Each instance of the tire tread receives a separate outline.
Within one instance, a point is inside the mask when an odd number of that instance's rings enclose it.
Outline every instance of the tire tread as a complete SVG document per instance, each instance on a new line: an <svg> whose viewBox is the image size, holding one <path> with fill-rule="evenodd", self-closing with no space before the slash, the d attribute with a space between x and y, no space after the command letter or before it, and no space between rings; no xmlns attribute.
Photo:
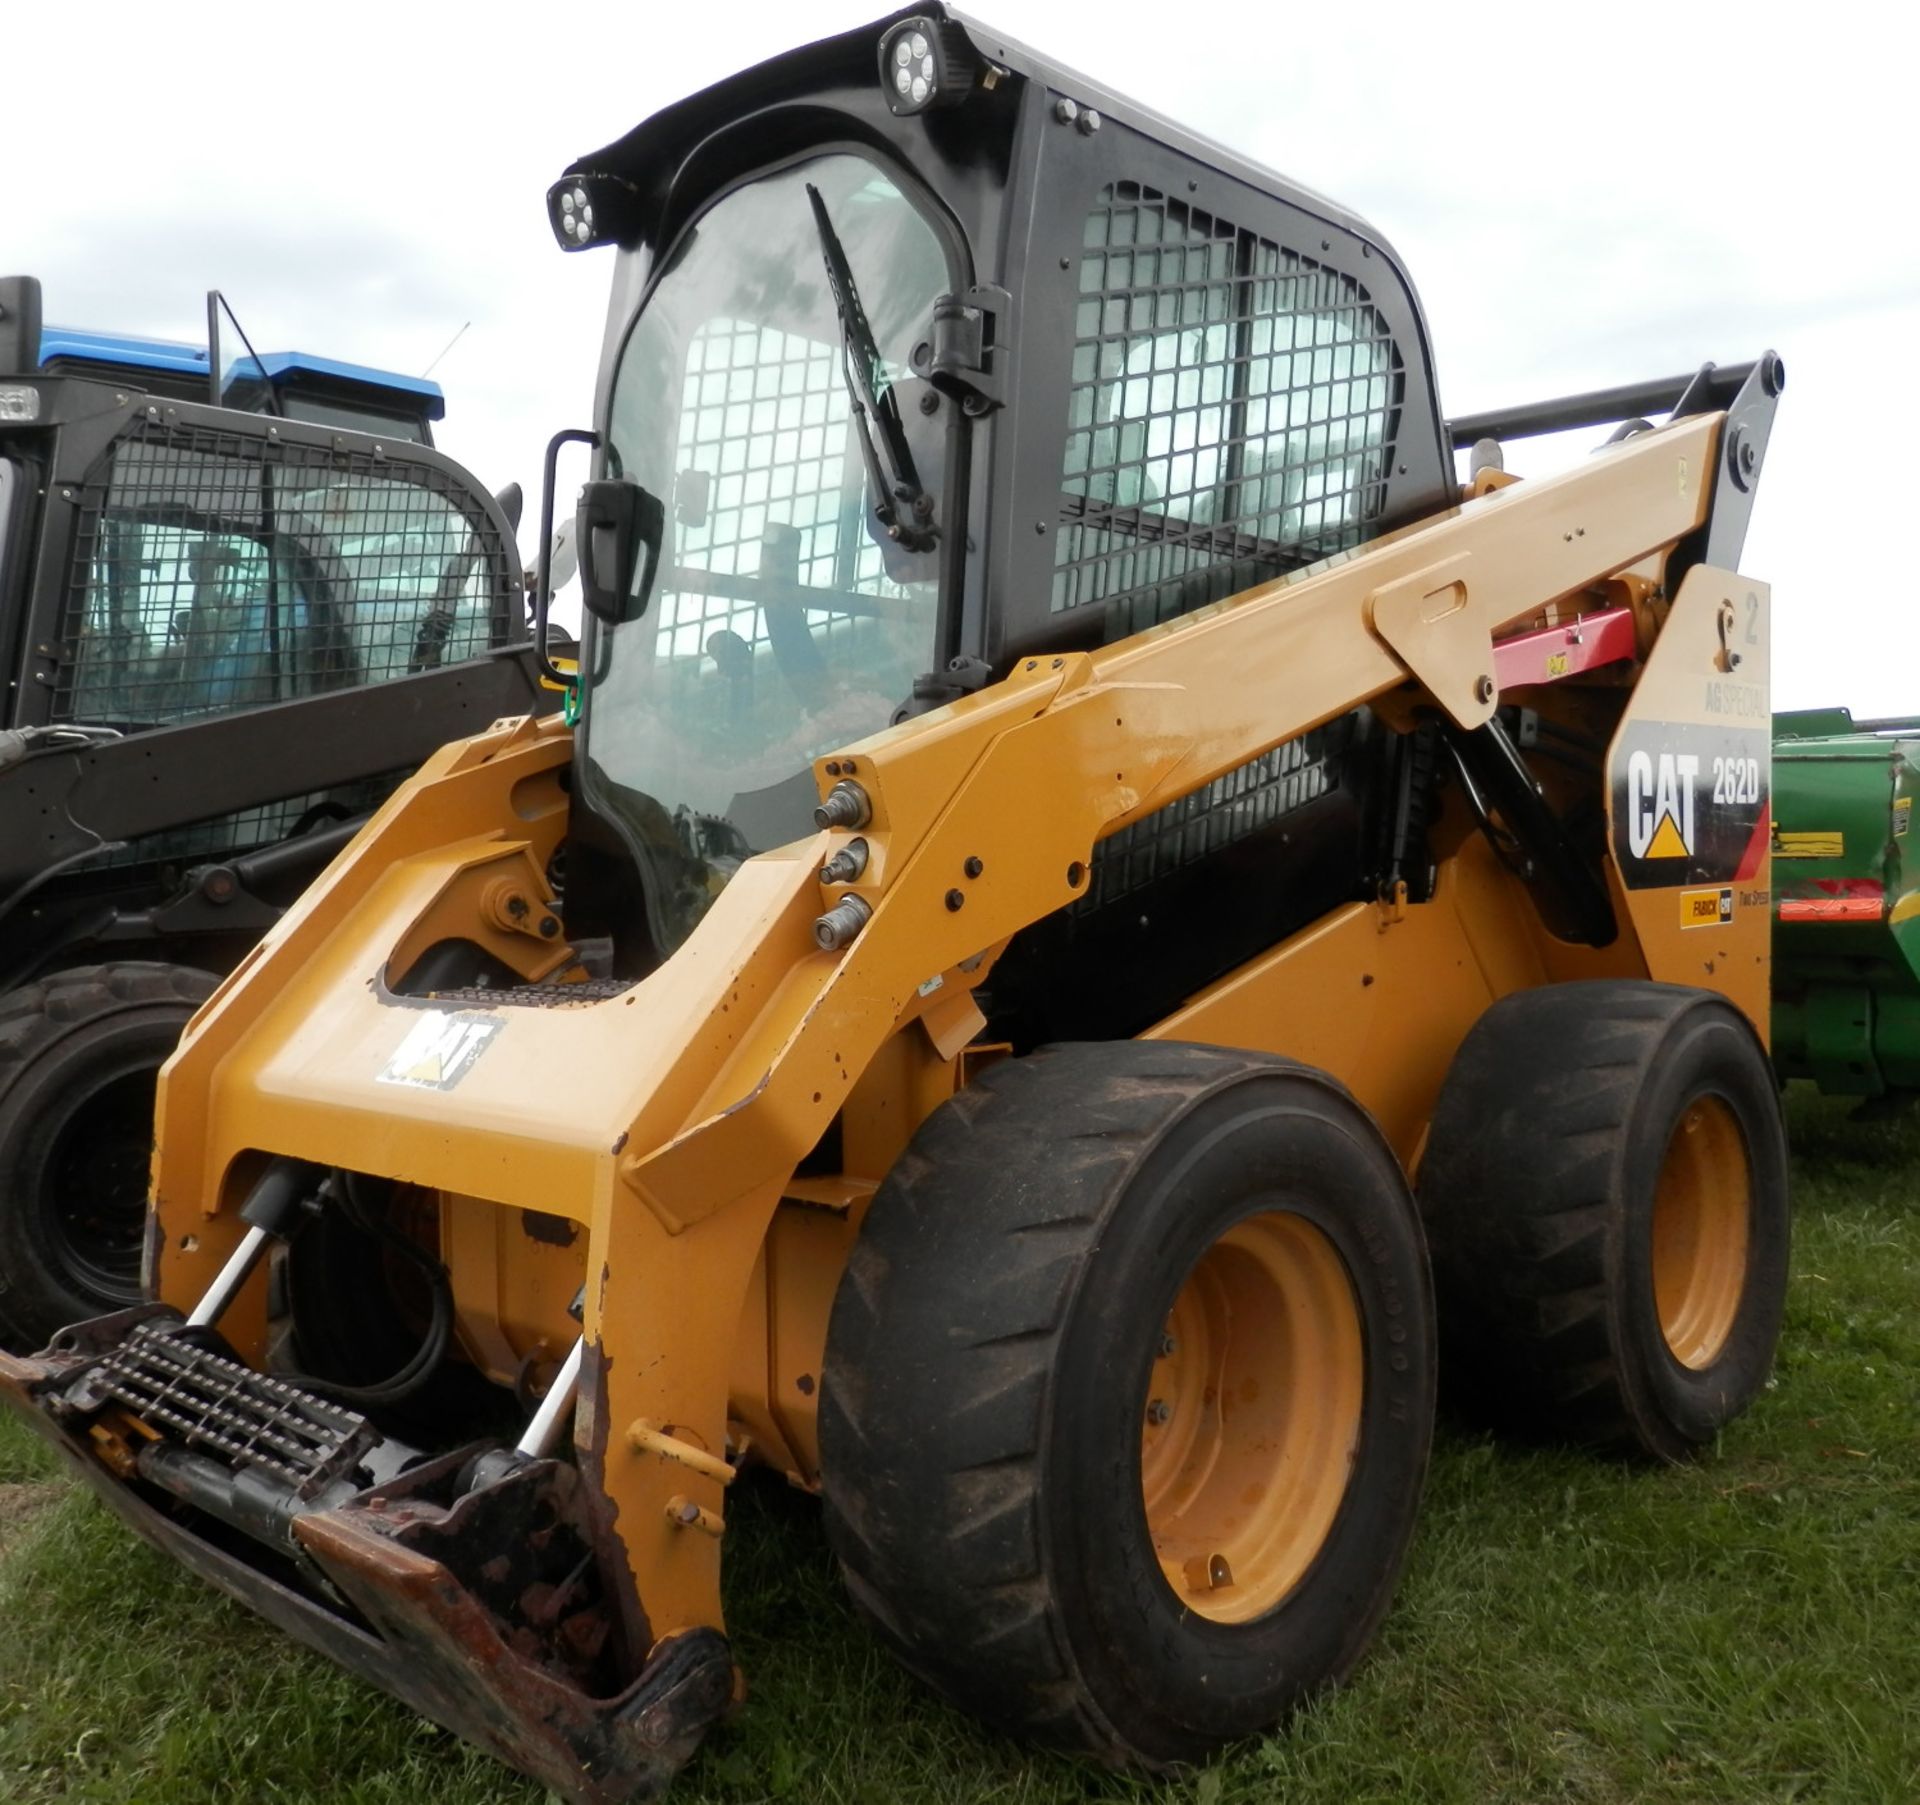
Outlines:
<svg viewBox="0 0 1920 1805"><path fill-rule="evenodd" d="M4 1113L10 1090L24 1079L36 1061L55 1050L68 1034L123 1011L173 1005L191 1011L204 1002L220 982L216 975L190 967L154 961L120 961L62 969L22 985L0 996L0 1113ZM0 1344L19 1346L37 1340L38 1327L27 1314L33 1310L32 1274L26 1286L0 1270ZM11 1199L0 1198L0 1210L14 1207Z"/></svg>
<svg viewBox="0 0 1920 1805"><path fill-rule="evenodd" d="M1326 1074L1266 1055L1190 1045L1120 1042L1052 1047L993 1066L926 1120L890 1173L867 1219L835 1305L820 1405L826 1527L855 1606L909 1669L962 1708L1028 1740L1079 1751L1113 1767L1142 1765L1140 1750L1103 1713L1078 1670L1046 1563L1040 1492L1050 1384L1073 1300L1125 1178L1168 1125L1199 1098L1255 1068L1297 1073L1338 1091ZM969 1296L966 1328L902 1307L887 1281L916 1262L949 1259L964 1240L985 1278ZM952 1395L939 1425L892 1419L871 1379L897 1365L936 1362ZM936 1482L910 1493L891 1476L901 1463L872 1456L918 1437L940 1468ZM1049 1151L1046 1182L1007 1182L1005 1174L1033 1171L1037 1146Z"/></svg>
<svg viewBox="0 0 1920 1805"><path fill-rule="evenodd" d="M1682 1450L1636 1401L1615 1300L1621 1161L1655 1061L1684 1015L1704 1008L1732 1009L1717 993L1648 981L1597 980L1552 985L1507 996L1487 1010L1457 1055L1436 1108L1418 1195L1432 1259L1439 1319L1443 1394L1495 1426L1553 1435L1612 1452L1678 1458Z"/></svg>

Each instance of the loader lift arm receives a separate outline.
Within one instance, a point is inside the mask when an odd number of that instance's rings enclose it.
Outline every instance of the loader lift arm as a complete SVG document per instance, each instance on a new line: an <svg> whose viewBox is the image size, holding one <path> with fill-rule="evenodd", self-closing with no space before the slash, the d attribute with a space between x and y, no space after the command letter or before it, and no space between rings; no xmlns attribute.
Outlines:
<svg viewBox="0 0 1920 1805"><path fill-rule="evenodd" d="M743 1052L712 1087L722 1106L632 1169L632 1181L676 1229L705 1217L727 1200L695 1182L695 1162L722 1161L717 1143L756 1136L762 1116L795 1112L796 1158L827 1124L798 1094L829 1043L852 1065L845 1023L894 1023L922 1011L918 987L937 976L943 1009L983 975L962 965L1077 895L1095 842L1327 720L1409 685L1411 701L1438 709L1463 734L1495 719L1494 641L1561 601L1681 541L1707 520L1720 415L1688 420L1620 446L1595 468L1496 491L1432 521L1101 651L1027 660L997 689L952 705L913 734L891 732L818 762L823 795L850 770L870 798L873 869L896 875L847 887L870 904L871 919L840 963L820 969L818 997L786 1044ZM1043 799L1032 797L1027 772L1059 773ZM1290 679L1309 662L1318 674L1310 689ZM958 876L974 856L984 865L977 881ZM958 909L945 900L957 878L966 885Z"/></svg>

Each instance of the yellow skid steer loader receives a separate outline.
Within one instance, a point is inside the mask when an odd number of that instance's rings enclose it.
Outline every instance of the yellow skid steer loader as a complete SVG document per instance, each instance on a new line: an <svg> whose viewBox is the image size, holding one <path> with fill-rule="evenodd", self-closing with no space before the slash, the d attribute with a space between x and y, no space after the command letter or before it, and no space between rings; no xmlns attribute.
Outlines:
<svg viewBox="0 0 1920 1805"><path fill-rule="evenodd" d="M594 425L569 439L593 448L575 519L588 624L565 719L512 719L441 752L393 797L198 1012L161 1082L145 1305L70 1328L33 1359L0 1359L0 1387L137 1531L306 1640L576 1802L650 1797L742 1693L721 1609L730 1486L757 1464L819 1493L853 1600L910 1667L954 1701L1011 1731L1149 1770L1202 1759L1350 1671L1386 1611L1416 1521L1438 1379L1516 1430L1674 1460L1705 1446L1764 1384L1781 1318L1787 1235L1783 1134L1768 1059L1768 591L1736 570L1783 374L1777 358L1449 424L1415 293L1390 247L1363 222L939 4L777 58L672 107L564 172L548 199L561 249L609 252L615 279ZM1516 482L1485 447L1462 485L1456 446L1624 420L1612 443L1565 476Z"/></svg>

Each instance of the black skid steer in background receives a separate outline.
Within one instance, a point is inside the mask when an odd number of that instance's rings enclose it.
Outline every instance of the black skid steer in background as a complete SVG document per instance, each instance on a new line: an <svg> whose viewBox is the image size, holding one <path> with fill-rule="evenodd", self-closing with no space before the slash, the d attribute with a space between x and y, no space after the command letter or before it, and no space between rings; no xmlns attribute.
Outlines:
<svg viewBox="0 0 1920 1805"><path fill-rule="evenodd" d="M437 384L300 354L269 354L217 370L218 350L41 327L39 283L20 277L0 283L0 986L0 1341L37 1346L62 1325L138 1299L155 1074L194 1008L404 776L441 743L544 704L527 635L513 520L469 473L432 448L431 422L444 410Z"/></svg>

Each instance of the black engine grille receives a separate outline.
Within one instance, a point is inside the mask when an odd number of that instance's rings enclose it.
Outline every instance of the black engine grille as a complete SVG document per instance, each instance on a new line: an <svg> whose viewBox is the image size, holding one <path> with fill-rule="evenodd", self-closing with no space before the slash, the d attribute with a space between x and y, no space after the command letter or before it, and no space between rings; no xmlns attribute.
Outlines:
<svg viewBox="0 0 1920 1805"><path fill-rule="evenodd" d="M432 990L432 1001L470 1007L526 1007L549 1008L582 1007L617 998L633 988L633 981L618 979L591 979L575 982L560 982L492 988L479 986Z"/></svg>

